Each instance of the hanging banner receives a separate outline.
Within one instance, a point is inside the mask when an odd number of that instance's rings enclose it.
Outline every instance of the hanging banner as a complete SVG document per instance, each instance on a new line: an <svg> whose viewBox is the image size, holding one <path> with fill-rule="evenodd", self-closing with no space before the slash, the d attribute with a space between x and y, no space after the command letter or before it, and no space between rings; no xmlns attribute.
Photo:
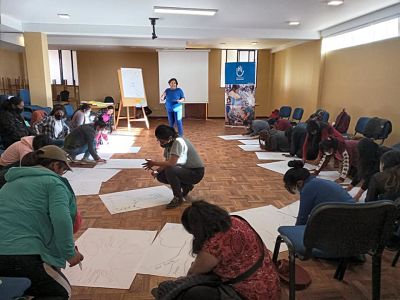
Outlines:
<svg viewBox="0 0 400 300"><path fill-rule="evenodd" d="M255 62L239 62L237 63L226 63L225 66L225 126L248 126L254 118L255 114L254 112L255 104Z"/></svg>

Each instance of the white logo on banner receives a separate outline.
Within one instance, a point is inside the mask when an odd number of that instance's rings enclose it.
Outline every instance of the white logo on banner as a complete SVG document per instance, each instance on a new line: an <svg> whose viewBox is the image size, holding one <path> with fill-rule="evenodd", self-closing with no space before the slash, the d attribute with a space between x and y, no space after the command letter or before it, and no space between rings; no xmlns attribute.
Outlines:
<svg viewBox="0 0 400 300"><path fill-rule="evenodd" d="M241 65L239 65L236 69L236 80L244 80L243 75L244 77L244 71Z"/></svg>

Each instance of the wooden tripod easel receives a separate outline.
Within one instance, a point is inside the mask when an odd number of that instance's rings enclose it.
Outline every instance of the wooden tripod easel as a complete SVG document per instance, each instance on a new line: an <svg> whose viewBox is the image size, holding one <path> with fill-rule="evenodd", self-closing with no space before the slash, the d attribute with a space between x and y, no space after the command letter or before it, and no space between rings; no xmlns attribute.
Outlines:
<svg viewBox="0 0 400 300"><path fill-rule="evenodd" d="M120 68L118 71L118 75L121 97L121 99L116 122L116 126L118 128L119 120L123 119L127 119L127 127L129 131L131 128L131 122L136 121L136 122L141 121L145 122L147 130L149 128L149 124L147 116L144 107L147 106L147 103L145 94L140 97L127 97L124 92L124 80L126 83L126 78L122 78L123 74ZM141 84L144 90L143 80L141 76L141 71L139 68L140 78L133 78L137 81L137 84ZM136 112L138 108L142 108L143 118L136 118ZM126 110L126 116L121 116L121 112L125 106ZM130 110L131 106L133 109L133 115L131 118ZM139 69L134 69L137 70Z"/></svg>

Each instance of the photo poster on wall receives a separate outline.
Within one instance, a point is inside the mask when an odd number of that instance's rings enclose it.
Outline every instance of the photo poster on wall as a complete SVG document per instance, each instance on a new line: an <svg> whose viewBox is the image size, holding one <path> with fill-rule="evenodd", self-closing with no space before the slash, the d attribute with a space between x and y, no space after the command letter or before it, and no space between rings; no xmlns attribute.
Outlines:
<svg viewBox="0 0 400 300"><path fill-rule="evenodd" d="M248 126L255 117L255 62L239 62L237 63L225 63L225 70L225 126Z"/></svg>
<svg viewBox="0 0 400 300"><path fill-rule="evenodd" d="M118 75L123 106L128 107L146 107L147 103L142 72L142 69L138 68L122 68L118 70Z"/></svg>

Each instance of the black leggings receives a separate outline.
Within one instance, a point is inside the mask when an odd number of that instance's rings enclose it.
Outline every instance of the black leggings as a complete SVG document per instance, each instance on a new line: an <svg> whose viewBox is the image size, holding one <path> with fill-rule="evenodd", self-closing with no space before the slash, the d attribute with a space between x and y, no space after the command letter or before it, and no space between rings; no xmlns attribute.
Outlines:
<svg viewBox="0 0 400 300"><path fill-rule="evenodd" d="M0 255L0 276L7 277L21 277L28 278L32 283L30 288L26 290L25 295L34 296L34 300L65 300L69 299L71 292L71 288L67 279L61 272L60 270L45 263L41 259L40 255Z"/></svg>
<svg viewBox="0 0 400 300"><path fill-rule="evenodd" d="M182 198L182 188L184 188L196 184L200 182L204 176L204 168L184 168L180 166L174 166L172 167L167 167L161 172L157 175L157 180L163 183L170 184L173 192L174 196L180 199Z"/></svg>

